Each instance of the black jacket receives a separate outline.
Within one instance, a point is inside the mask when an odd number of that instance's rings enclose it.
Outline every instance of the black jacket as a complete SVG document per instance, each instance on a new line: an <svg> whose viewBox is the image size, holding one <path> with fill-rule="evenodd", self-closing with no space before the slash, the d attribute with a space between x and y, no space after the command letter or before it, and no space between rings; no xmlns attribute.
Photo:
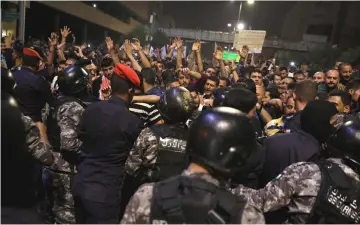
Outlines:
<svg viewBox="0 0 360 225"><path fill-rule="evenodd" d="M312 136L304 131L300 130L293 133L282 134L278 134L267 138L264 142L264 146L266 153L265 160L263 166L262 173L260 177L260 188L264 187L267 183L273 179L278 175L288 166L294 163L298 162L307 161L318 154L320 150L320 145L318 141Z"/></svg>

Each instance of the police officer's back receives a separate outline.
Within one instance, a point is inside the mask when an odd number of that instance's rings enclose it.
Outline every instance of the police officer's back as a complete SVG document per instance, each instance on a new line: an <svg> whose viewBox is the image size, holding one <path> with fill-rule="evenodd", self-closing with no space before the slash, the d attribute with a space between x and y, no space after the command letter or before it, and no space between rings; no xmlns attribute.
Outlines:
<svg viewBox="0 0 360 225"><path fill-rule="evenodd" d="M141 130L142 123L140 119L128 110L128 105L131 100L134 86L139 86L140 81L135 72L125 74L123 68L126 65L117 64L114 69L114 73L111 77L111 85L112 95L110 99L92 104L87 107L82 116L80 123L80 140L83 142L81 160L77 167L78 172L74 179L73 192L75 203L76 216L77 223L115 223L119 222L120 202L120 190L124 177L124 165L130 150ZM77 217L81 214L81 218Z"/></svg>
<svg viewBox="0 0 360 225"><path fill-rule="evenodd" d="M327 159L313 162L302 162L293 164L289 166L276 178L268 183L263 189L257 190L253 190L243 187L239 187L233 192L242 195L245 193L250 201L265 213L277 210L284 207L285 209L287 218L286 223L320 223L325 224L332 223L337 224L360 223L360 209L359 205L360 199L360 179L359 175L360 167L360 123L358 119L344 123L327 141L327 148L323 152Z"/></svg>
<svg viewBox="0 0 360 225"><path fill-rule="evenodd" d="M264 223L263 215L241 199L234 196L224 189L224 180L230 179L244 165L254 149L256 140L254 131L250 121L241 111L226 107L220 107L205 111L191 126L187 144L187 151L190 161L190 165L180 176L176 176L158 183L152 183L141 186L131 199L126 209L122 223L141 223L148 224L155 223L159 224L174 223L180 224L187 223Z"/></svg>
<svg viewBox="0 0 360 225"><path fill-rule="evenodd" d="M141 180L154 182L162 180L181 173L185 165L185 152L187 136L187 129L185 125L186 120L189 119L194 108L194 103L189 91L185 88L181 87L176 87L166 91L166 94L161 97L159 104L159 110L165 122L164 124L151 126L142 130L133 147L126 162L125 168L127 173L132 176L137 177Z"/></svg>

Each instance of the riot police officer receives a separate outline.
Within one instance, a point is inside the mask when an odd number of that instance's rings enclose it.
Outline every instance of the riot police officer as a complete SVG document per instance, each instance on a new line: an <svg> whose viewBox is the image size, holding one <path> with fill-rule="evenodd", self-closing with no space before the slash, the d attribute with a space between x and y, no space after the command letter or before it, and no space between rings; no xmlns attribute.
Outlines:
<svg viewBox="0 0 360 225"><path fill-rule="evenodd" d="M327 156L327 160L321 160L314 162L301 162L290 165L276 178L268 183L263 189L257 190L252 190L241 186L232 191L233 193L241 195L245 194L249 200L265 213L274 211L284 207L288 213L285 222L290 223L317 223L328 224L333 223L337 224L360 223L360 209L359 205L360 199L360 178L359 174L360 168L360 120L353 120L345 123L328 139L324 152Z"/></svg>
<svg viewBox="0 0 360 225"><path fill-rule="evenodd" d="M76 66L71 66L58 75L58 83L61 94L53 106L50 111L50 117L48 117L47 126L49 140L57 153L58 157L62 157L67 163L60 166L55 165L50 168L52 175L53 201L53 214L56 223L75 223L74 203L72 198L70 181L76 172L76 166L77 160L80 156L80 147L82 143L78 137L77 127L80 121L80 118L86 107L86 102L88 99L88 90L87 86L88 82L88 74L83 68Z"/></svg>
<svg viewBox="0 0 360 225"><path fill-rule="evenodd" d="M164 124L151 126L142 130L133 147L126 162L125 168L127 173L132 176L137 177L141 180L148 181L159 181L181 173L184 168L185 161L184 156L186 144L187 134L185 123L194 109L194 103L189 91L183 87L174 87L174 88L167 90L165 95L160 99L159 106L159 110L165 121Z"/></svg>
<svg viewBox="0 0 360 225"><path fill-rule="evenodd" d="M134 194L127 207L121 223L165 224L172 223L182 224L227 223L264 223L264 217L257 209L251 206L241 199L234 196L224 188L226 180L231 179L234 174L243 167L256 145L255 133L249 118L243 113L238 110L227 107L219 107L207 110L196 119L190 128L186 149L190 162L188 168L180 175L157 183L145 184Z"/></svg>
<svg viewBox="0 0 360 225"><path fill-rule="evenodd" d="M142 130L131 151L126 162L125 167L127 174L122 190L122 209L124 210L128 201L139 186L147 182L156 182L180 174L185 167L185 151L187 136L187 128L185 123L190 117L194 109L194 102L188 90L183 87L175 87L166 91L165 95L162 96L158 104L160 113L164 119L165 123L160 125L153 125Z"/></svg>

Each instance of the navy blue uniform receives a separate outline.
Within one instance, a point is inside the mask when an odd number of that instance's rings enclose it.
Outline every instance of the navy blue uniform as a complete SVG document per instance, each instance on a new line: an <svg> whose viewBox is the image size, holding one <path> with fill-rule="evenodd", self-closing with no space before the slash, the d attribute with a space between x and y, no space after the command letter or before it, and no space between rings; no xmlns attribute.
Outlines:
<svg viewBox="0 0 360 225"><path fill-rule="evenodd" d="M120 194L121 188L124 178L124 168L126 160L134 142L142 129L142 121L135 115L128 110L128 106L126 102L118 97L113 96L107 101L102 101L91 105L84 111L80 125L80 139L83 143L81 161L78 166L78 172L74 179L73 186L73 194L75 202L75 210L77 223L118 223L120 210Z"/></svg>
<svg viewBox="0 0 360 225"><path fill-rule="evenodd" d="M49 83L45 79L40 76L35 74L33 70L23 67L22 68L13 72L16 82L17 86L16 87L14 96L18 103L19 107L23 114L30 117L34 122L38 122L42 121L41 110L45 107L46 101L48 104L52 104L53 98L50 87Z"/></svg>
<svg viewBox="0 0 360 225"><path fill-rule="evenodd" d="M278 134L267 138L264 142L264 146L266 154L261 177L260 182L260 188L264 187L267 183L273 179L278 175L288 166L294 163L299 162L307 161L318 154L320 151L320 143L311 135L302 130L293 133L287 134Z"/></svg>

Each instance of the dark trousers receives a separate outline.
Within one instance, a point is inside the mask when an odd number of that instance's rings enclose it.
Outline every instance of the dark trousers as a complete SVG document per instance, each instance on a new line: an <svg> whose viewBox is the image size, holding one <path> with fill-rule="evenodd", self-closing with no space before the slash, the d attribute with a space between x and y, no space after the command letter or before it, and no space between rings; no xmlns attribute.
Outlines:
<svg viewBox="0 0 360 225"><path fill-rule="evenodd" d="M42 224L45 222L37 212L35 205L34 207L29 208L9 207L1 207L1 223L4 224Z"/></svg>
<svg viewBox="0 0 360 225"><path fill-rule="evenodd" d="M103 203L91 201L78 196L74 197L74 198L76 223L79 224L119 224L120 220L120 204L110 203Z"/></svg>

